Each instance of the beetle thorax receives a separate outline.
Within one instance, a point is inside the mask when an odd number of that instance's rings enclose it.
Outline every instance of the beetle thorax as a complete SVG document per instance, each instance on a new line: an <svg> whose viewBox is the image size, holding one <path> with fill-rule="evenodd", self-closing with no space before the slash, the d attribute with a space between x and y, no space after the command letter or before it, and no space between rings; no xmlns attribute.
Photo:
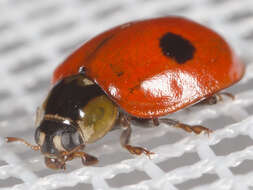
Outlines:
<svg viewBox="0 0 253 190"><path fill-rule="evenodd" d="M103 137L112 127L118 116L118 107L109 99L101 88L91 80L82 74L78 74L64 79L59 82L52 88L41 109L43 113L38 114L38 129L41 133L37 134L36 141L41 144L45 144L45 152L50 150L52 154L55 152L66 151L70 151L70 147L72 148L81 144L91 143ZM70 145L67 147L65 140L67 134ZM54 147L51 151L46 145L47 143ZM76 140L72 138L77 138L78 140Z"/></svg>

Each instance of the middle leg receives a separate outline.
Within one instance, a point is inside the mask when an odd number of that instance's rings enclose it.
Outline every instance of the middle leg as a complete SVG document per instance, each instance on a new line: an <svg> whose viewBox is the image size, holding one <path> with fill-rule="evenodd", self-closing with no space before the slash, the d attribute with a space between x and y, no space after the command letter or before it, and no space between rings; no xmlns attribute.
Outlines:
<svg viewBox="0 0 253 190"><path fill-rule="evenodd" d="M132 154L138 155L145 154L148 156L151 156L149 155L153 154L155 153L151 152L150 151L138 146L133 146L129 144L130 139L131 135L131 130L130 119L127 115L123 114L121 115L120 116L120 124L123 131L120 138L121 146L125 148Z"/></svg>

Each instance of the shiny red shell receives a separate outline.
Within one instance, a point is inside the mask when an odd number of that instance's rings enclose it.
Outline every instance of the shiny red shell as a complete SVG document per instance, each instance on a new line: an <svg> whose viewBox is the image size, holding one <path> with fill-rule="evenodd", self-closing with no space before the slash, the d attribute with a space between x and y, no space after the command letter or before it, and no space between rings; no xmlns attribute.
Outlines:
<svg viewBox="0 0 253 190"><path fill-rule="evenodd" d="M54 73L52 81L54 83L67 76L78 73L81 67L86 67L86 74L98 84L107 94L116 103L125 111L134 116L142 118L152 118L165 115L176 111L213 94L231 85L240 80L244 73L244 66L235 55L223 38L213 31L197 23L187 19L179 17L166 17L132 22L126 24L120 25L105 32L88 41L67 58L62 64L58 66ZM187 58L187 48L180 47L181 42L192 49ZM170 54L170 48L178 55ZM173 37L181 39L180 43ZM176 47L171 47L172 43Z"/></svg>

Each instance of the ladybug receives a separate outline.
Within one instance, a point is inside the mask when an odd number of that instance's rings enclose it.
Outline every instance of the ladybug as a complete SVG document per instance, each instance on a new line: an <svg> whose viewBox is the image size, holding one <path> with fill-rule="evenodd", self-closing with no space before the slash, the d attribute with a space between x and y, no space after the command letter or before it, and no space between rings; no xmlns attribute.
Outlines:
<svg viewBox="0 0 253 190"><path fill-rule="evenodd" d="M221 93L220 91L232 85L241 79L244 73L245 67L222 37L206 27L188 19L179 17L164 17L126 23L113 28L95 37L84 44L65 60L54 72L52 81L54 85L44 102L37 112L35 139L37 145L31 145L23 139L12 137L7 137L7 142L20 141L35 150L40 150L45 157L45 162L48 167L54 169L65 169L67 161L80 157L84 165L91 165L97 163L97 158L83 151L86 145L97 141L109 132L118 122L123 130L120 140L122 146L131 153L137 155L144 154L149 155L153 153L141 147L131 145L129 142L131 134L131 120L153 121L154 125L159 125L160 122L198 134L202 132L212 132L208 128L198 125L189 125L167 118L159 118L191 105L198 103L212 104L221 99L223 94L233 97L230 93Z"/></svg>

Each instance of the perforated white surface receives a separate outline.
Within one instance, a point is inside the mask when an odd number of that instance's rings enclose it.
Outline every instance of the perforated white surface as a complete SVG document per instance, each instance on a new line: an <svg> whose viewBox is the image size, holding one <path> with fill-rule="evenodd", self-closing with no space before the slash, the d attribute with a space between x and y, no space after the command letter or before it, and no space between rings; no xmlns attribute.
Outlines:
<svg viewBox="0 0 253 190"><path fill-rule="evenodd" d="M134 190L138 189L181 190L191 189L200 190L223 189L248 190L253 189L253 24L253 0L158 0L154 1L148 0L90 0L45 0L41 1L25 0L0 0L0 6L0 109L0 189L115 189ZM68 163L66 171L51 171L45 167L43 158L39 153L35 152L20 144L7 144L3 141L5 136L15 136L22 137L32 142L35 129L33 125L36 107L40 104L47 93L50 86L50 78L54 68L77 47L91 37L113 26L132 20L173 14L184 16L193 19L210 27L222 34L229 42L247 65L246 74L243 81L227 90L237 95L235 101L228 99L216 105L196 107L169 116L190 124L202 124L216 131L209 136L188 134L183 131L163 125L158 128L133 127L132 143L146 147L156 153L151 160L144 156L134 157L120 147L119 142L120 131L115 130L96 143L89 146L85 151L99 158L100 163L93 167L82 167L80 159Z"/></svg>

